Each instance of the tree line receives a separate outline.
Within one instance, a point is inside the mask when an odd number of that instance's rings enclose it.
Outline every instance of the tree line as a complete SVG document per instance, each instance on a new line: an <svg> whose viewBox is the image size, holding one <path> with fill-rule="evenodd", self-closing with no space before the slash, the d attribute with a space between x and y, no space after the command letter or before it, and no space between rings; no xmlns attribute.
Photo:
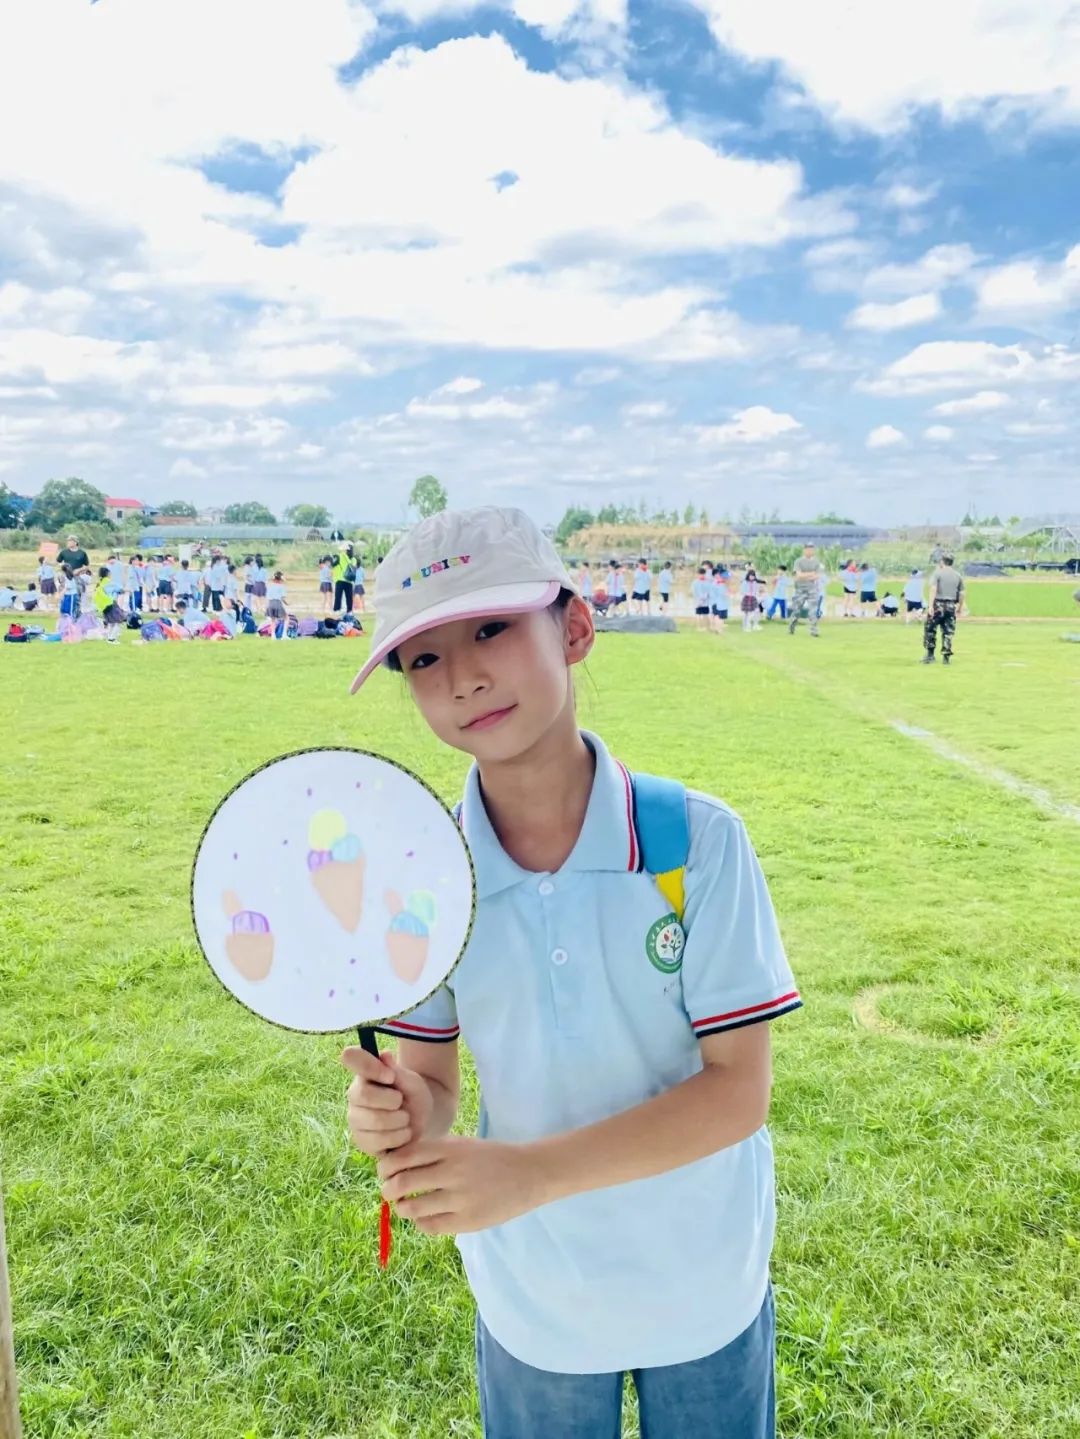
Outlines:
<svg viewBox="0 0 1080 1439"><path fill-rule="evenodd" d="M93 524L116 530L120 528L107 512L105 493L78 476L48 481L34 498L19 495L0 482L0 529L31 528L53 534L69 526ZM421 518L446 509L448 501L447 491L434 476L424 475L414 482L408 502ZM279 519L264 503L245 500L224 506L222 523L241 525L277 526ZM327 506L311 503L297 503L282 511L281 523L303 529L326 529L332 524L332 513ZM172 499L152 508L157 516L196 519L199 512L194 504L184 499Z"/></svg>

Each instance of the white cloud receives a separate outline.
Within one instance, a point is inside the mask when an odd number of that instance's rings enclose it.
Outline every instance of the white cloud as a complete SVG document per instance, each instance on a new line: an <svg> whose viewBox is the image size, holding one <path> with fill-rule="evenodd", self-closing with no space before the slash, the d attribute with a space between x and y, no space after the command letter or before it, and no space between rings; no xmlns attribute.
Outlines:
<svg viewBox="0 0 1080 1439"><path fill-rule="evenodd" d="M916 295L925 291L936 290L946 285L963 281L978 263L979 257L968 243L938 245L932 248L917 260L909 263L889 263L870 270L862 278L862 287L868 295Z"/></svg>
<svg viewBox="0 0 1080 1439"><path fill-rule="evenodd" d="M462 16L482 6L510 11L522 23L539 29L551 38L572 34L589 37L608 31L622 31L626 23L626 0L376 0L373 7L380 13L403 15L415 25L424 24L436 18Z"/></svg>
<svg viewBox="0 0 1080 1439"><path fill-rule="evenodd" d="M899 180L889 186L882 197L885 204L892 208L906 210L919 208L929 203L939 192L941 187L939 182L934 182L921 188Z"/></svg>
<svg viewBox="0 0 1080 1439"><path fill-rule="evenodd" d="M464 376L459 376L436 389L434 394L443 394L458 395L471 393L483 387L483 381L475 378Z"/></svg>
<svg viewBox="0 0 1080 1439"><path fill-rule="evenodd" d="M980 276L976 289L978 315L983 318L1008 318L1038 316L1061 313L1080 307L1080 243L1068 251L1061 263L1025 259L987 270Z"/></svg>
<svg viewBox="0 0 1080 1439"><path fill-rule="evenodd" d="M777 412L766 406L757 405L735 412L731 421L720 425L692 427L692 432L699 443L705 445L726 445L734 443L757 443L771 439L781 434L801 429L802 424L789 414Z"/></svg>
<svg viewBox="0 0 1080 1439"><path fill-rule="evenodd" d="M831 118L886 133L904 126L918 107L937 107L948 119L962 118L987 105L1011 104L1074 117L1080 114L1080 36L1074 0L1040 0L1039 5L1006 3L996 0L908 0L905 5L851 4L849 0L816 0L813 5L794 0L698 0L719 43L758 63L777 62Z"/></svg>
<svg viewBox="0 0 1080 1439"><path fill-rule="evenodd" d="M828 235L853 223L836 199L806 196L798 164L728 155L678 128L660 101L615 78L533 71L498 34L453 40L426 50L403 45L346 88L335 74L371 32L371 15L350 0L312 0L298 29L293 11L240 0L221 9L209 0L171 8L159 27L139 0L64 1L64 58L56 60L55 15L30 6L19 44L0 55L0 127L24 138L0 157L0 179L124 236L124 252L99 277L109 294L131 301L156 286L173 299L230 288L257 301L291 304L357 335L362 324L384 344L632 351L669 332L714 294L702 284L644 287L630 269L635 258L782 244L796 237ZM285 158L302 144L314 148L283 184L280 200L225 191L193 167L201 157L228 155L240 141ZM266 246L257 241L261 226L272 220L298 228L296 243ZM76 133L55 124L55 93L80 120ZM492 178L509 170L519 182L501 189Z"/></svg>
<svg viewBox="0 0 1080 1439"><path fill-rule="evenodd" d="M940 403L932 407L932 413L949 416L988 412L1008 406L1012 403L1009 396L999 391L983 390L969 396Z"/></svg>
<svg viewBox="0 0 1080 1439"><path fill-rule="evenodd" d="M482 400L470 401L451 400L436 398L445 392L445 387L426 398L415 397L405 406L405 415L412 419L430 419L447 421L470 420L527 420L549 407L557 394L558 386L550 382L542 382L525 390L491 396Z"/></svg>
<svg viewBox="0 0 1080 1439"><path fill-rule="evenodd" d="M289 434L291 427L281 418L253 415L242 419L230 419L218 423L202 417L173 417L163 426L162 443L165 448L209 452L240 448L271 449L281 444Z"/></svg>
<svg viewBox="0 0 1080 1439"><path fill-rule="evenodd" d="M1006 432L1011 435L1020 437L1051 436L1062 434L1068 432L1068 426L1062 422L1016 421L1005 426Z"/></svg>
<svg viewBox="0 0 1080 1439"><path fill-rule="evenodd" d="M1080 354L1061 344L1033 348L1019 344L1004 346L985 341L934 341L922 344L888 366L877 379L857 381L857 388L878 395L917 395L943 389L961 389L986 381L999 384L1067 381L1080 378Z"/></svg>
<svg viewBox="0 0 1080 1439"><path fill-rule="evenodd" d="M952 439L955 432L951 427L943 425L936 424L928 427L923 432L926 439L936 442L946 442Z"/></svg>
<svg viewBox="0 0 1080 1439"><path fill-rule="evenodd" d="M0 376L11 377L26 376L59 386L94 381L120 387L134 386L159 369L161 362L159 346L153 342L126 343L84 335L69 335L36 328L0 330Z"/></svg>
<svg viewBox="0 0 1080 1439"><path fill-rule="evenodd" d="M747 323L731 310L708 308L688 313L657 336L628 348L633 357L652 363L691 363L708 360L721 361L743 361L755 356L790 351L801 337L795 326L757 326Z"/></svg>
<svg viewBox="0 0 1080 1439"><path fill-rule="evenodd" d="M206 468L192 461L185 456L181 456L174 461L168 472L170 478L180 480L205 478L208 473Z"/></svg>
<svg viewBox="0 0 1080 1439"><path fill-rule="evenodd" d="M942 307L938 294L928 293L914 296L892 304L869 302L860 306L847 317L846 324L851 328L886 332L928 322L938 317L942 312Z"/></svg>
<svg viewBox="0 0 1080 1439"><path fill-rule="evenodd" d="M221 407L248 410L261 408L271 405L296 405L331 396L332 391L325 386L280 384L276 385L211 384L207 385L184 385L171 387L167 394L176 404L189 407Z"/></svg>
<svg viewBox="0 0 1080 1439"><path fill-rule="evenodd" d="M905 437L902 431L889 424L884 424L871 430L867 436L866 443L867 448L875 449L891 447L904 442Z"/></svg>
<svg viewBox="0 0 1080 1439"><path fill-rule="evenodd" d="M651 420L664 418L671 414L671 407L666 401L642 401L624 405L621 410L621 414L625 419L634 420Z"/></svg>

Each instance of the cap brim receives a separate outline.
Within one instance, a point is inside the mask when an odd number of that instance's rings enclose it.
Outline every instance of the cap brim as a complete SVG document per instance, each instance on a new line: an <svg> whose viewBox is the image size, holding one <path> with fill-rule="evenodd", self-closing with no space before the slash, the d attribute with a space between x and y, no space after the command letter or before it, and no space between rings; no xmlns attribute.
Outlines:
<svg viewBox="0 0 1080 1439"><path fill-rule="evenodd" d="M508 613L525 612L544 608L557 598L561 587L559 581L518 583L489 587L430 607L414 616L389 633L374 649L350 686L350 693L354 695L389 653L411 637L451 621Z"/></svg>

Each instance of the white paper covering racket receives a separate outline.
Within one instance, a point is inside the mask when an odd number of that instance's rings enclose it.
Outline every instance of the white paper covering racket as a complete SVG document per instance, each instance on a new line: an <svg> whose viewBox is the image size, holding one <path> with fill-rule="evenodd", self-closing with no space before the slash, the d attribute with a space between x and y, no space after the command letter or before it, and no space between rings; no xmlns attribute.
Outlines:
<svg viewBox="0 0 1080 1439"><path fill-rule="evenodd" d="M475 917L476 885L471 857L453 814L418 775L384 756L350 748L319 748L280 755L249 774L220 800L203 832L192 869L191 907L200 948L216 978L242 1005L274 1025L311 1034L357 1029L362 1047L378 1056L373 1027L402 1016L431 996L447 979L466 948ZM389 1252L389 1211L384 1202L380 1225L380 1262L385 1265Z"/></svg>

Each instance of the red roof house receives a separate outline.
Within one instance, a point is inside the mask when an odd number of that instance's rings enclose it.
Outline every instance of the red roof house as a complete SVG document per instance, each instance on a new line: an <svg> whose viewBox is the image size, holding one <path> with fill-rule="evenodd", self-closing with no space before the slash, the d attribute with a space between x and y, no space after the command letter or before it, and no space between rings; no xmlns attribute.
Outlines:
<svg viewBox="0 0 1080 1439"><path fill-rule="evenodd" d="M136 499L117 497L105 497L105 503L106 517L120 523L129 516L143 514L145 507L144 503Z"/></svg>

